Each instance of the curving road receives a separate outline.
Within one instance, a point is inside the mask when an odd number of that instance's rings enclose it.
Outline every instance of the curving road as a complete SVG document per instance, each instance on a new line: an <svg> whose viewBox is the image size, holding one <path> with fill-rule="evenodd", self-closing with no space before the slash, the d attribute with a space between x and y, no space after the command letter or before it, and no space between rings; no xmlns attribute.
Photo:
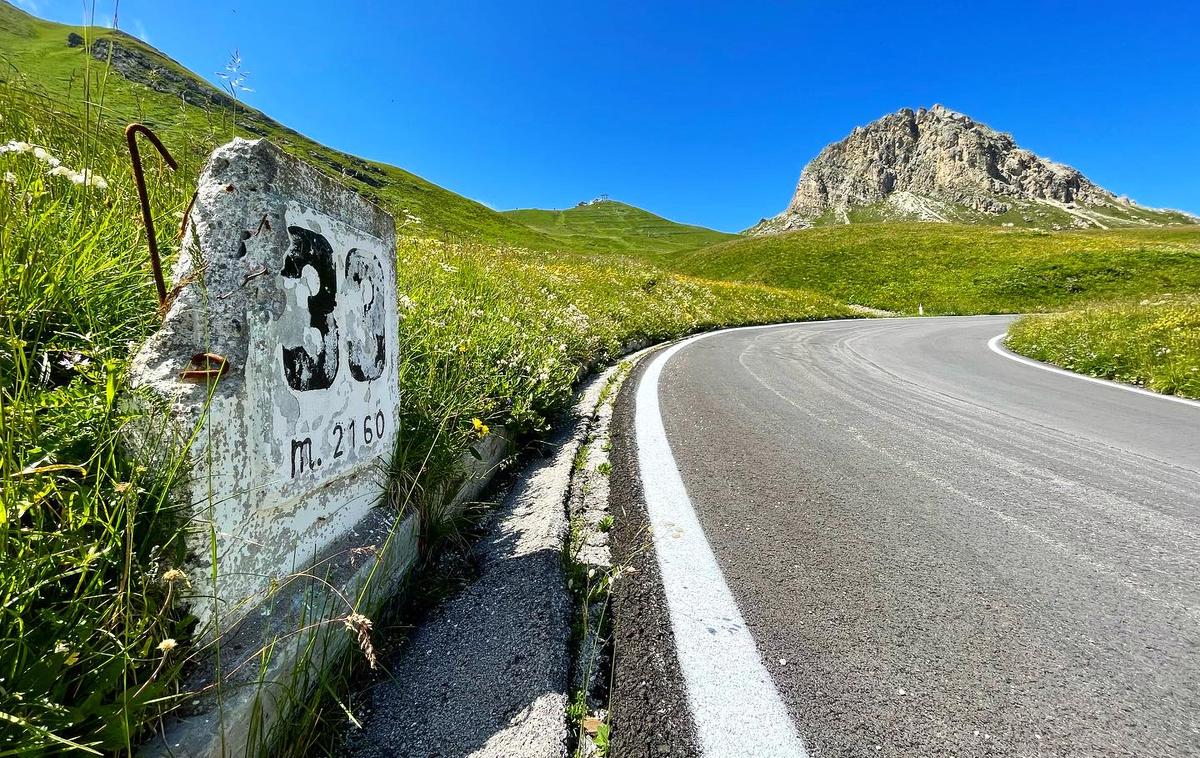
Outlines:
<svg viewBox="0 0 1200 758"><path fill-rule="evenodd" d="M614 442L617 541L634 542L645 525L653 526L655 551L624 550L643 573L616 595L617 661L613 694L615 755L742 755L1171 756L1200 755L1200 405L1174 402L1029 366L987 348L1011 320L1008 316L829 322L724 332L684 343L650 360L620 398Z"/></svg>

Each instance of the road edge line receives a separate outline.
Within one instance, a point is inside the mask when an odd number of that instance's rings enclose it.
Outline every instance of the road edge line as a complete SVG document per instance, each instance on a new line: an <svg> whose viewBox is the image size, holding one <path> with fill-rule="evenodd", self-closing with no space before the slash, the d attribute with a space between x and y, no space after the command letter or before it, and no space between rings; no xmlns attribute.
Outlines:
<svg viewBox="0 0 1200 758"><path fill-rule="evenodd" d="M761 657L722 573L695 512L667 440L659 403L659 380L666 362L680 350L715 333L771 327L762 326L709 332L680 341L654 357L639 380L635 396L634 421L637 456L645 502L674 637L676 653L687 689L687 697L703 754L709 756L746 755L807 757L803 742Z"/></svg>
<svg viewBox="0 0 1200 758"><path fill-rule="evenodd" d="M1002 342L1009 335L1005 332L990 339L987 344L990 350L1008 359L1050 372L1146 396L1200 408L1200 401L1182 397L1156 392L1132 385L1079 373L1020 355L1008 349Z"/></svg>

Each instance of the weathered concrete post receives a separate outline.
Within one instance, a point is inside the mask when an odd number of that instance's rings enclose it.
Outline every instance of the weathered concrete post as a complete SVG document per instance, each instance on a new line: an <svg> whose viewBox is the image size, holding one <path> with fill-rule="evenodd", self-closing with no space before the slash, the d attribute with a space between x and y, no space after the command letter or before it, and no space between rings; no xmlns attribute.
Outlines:
<svg viewBox="0 0 1200 758"><path fill-rule="evenodd" d="M269 588L347 532L378 502L384 491L384 470L396 442L398 413L397 304L394 225L390 215L265 140L234 140L214 151L201 176L182 253L174 271L175 294L161 327L134 356L133 382L149 411L131 440L149 456L161 435L188 450L190 471L177 494L190 510L189 536L192 608L210 635L217 620L224 629L264 598Z"/></svg>

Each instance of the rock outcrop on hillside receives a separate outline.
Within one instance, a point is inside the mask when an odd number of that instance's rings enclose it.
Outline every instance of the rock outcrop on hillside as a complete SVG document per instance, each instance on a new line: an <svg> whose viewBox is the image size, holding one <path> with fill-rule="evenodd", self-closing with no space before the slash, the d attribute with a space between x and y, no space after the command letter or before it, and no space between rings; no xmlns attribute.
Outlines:
<svg viewBox="0 0 1200 758"><path fill-rule="evenodd" d="M848 137L825 148L804 169L791 202L784 212L755 226L749 233L771 233L825 224L897 220L949 221L1055 227L1195 223L1197 219L1182 213L1143 208L1091 182L1078 170L1042 157L1017 146L1012 137L937 104L930 109L903 109L852 131Z"/></svg>

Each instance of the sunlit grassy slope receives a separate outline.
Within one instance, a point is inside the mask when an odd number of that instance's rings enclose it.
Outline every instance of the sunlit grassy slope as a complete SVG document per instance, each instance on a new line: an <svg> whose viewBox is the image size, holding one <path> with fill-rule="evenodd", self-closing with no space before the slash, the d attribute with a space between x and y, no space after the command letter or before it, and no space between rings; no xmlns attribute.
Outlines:
<svg viewBox="0 0 1200 758"><path fill-rule="evenodd" d="M103 91L103 100L92 98L93 103L102 105L111 123L139 120L158 131L169 148L178 149L181 142L194 143L198 155L235 134L247 137L263 136L339 176L346 184L381 203L403 221L410 216L409 227L417 227L428 236L448 235L495 243L551 248L555 243L512 219L396 167L350 156L316 143L254 109L233 104L227 95L153 48L125 33L104 29L71 27L38 19L0 0L0 78L43 92L57 100L81 103L86 86L89 95ZM68 36L74 33L100 43L91 57L82 46L68 47ZM113 68L104 67L108 58L107 40L115 41ZM225 61L213 61L213 70L219 70ZM197 134L211 137L201 141L190 138ZM90 81L85 75L85 66L91 71Z"/></svg>
<svg viewBox="0 0 1200 758"><path fill-rule="evenodd" d="M662 266L693 275L817 291L847 302L912 314L922 305L928 314L1039 311L1102 299L1200 291L1200 227L1051 232L933 223L895 223L828 227L762 237L744 237L697 250L648 257Z"/></svg>
<svg viewBox="0 0 1200 758"><path fill-rule="evenodd" d="M1156 391L1200 399L1200 296L1164 296L1144 300L1095 305L1070 312L1025 317L1014 324L1009 333L1007 345L1017 352L1085 374L1141 385Z"/></svg>
<svg viewBox="0 0 1200 758"><path fill-rule="evenodd" d="M526 209L507 211L505 215L562 242L565 247L571 249L632 252L669 252L697 248L732 239L737 236L701 227L677 223L625 203L609 200L598 200L565 210Z"/></svg>
<svg viewBox="0 0 1200 758"><path fill-rule="evenodd" d="M924 198L915 199L910 193L898 193L881 202L851 207L844 215L831 210L812 220L815 226L835 226L849 222L855 224L939 220L954 223L1051 230L1069 230L1075 228L1134 228L1147 225L1189 225L1197 223L1197 219L1189 214L1169 209L1157 209L1115 202L1095 206L1069 205L1047 201L1028 200L1001 196L997 198L1009 206L1009 210L999 214L984 213L967 206Z"/></svg>

